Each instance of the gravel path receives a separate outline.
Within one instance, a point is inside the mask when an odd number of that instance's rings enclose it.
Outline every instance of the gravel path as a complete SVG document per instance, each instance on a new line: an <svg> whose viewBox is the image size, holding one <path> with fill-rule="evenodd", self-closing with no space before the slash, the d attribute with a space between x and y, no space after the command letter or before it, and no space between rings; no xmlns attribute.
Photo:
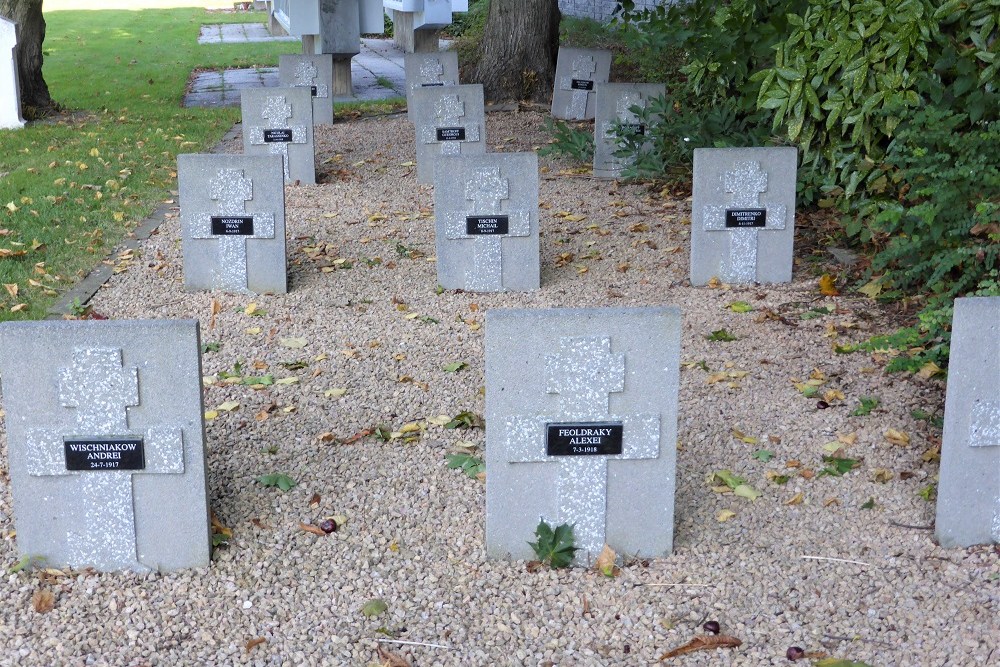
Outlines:
<svg viewBox="0 0 1000 667"><path fill-rule="evenodd" d="M132 255L93 300L95 311L117 318L199 318L208 352L203 356L206 410L234 400L240 406L207 422L211 507L234 536L207 570L148 575L41 572L5 574L0 582L0 665L378 665L380 645L413 665L644 665L700 633L703 621L714 619L743 645L666 660L667 665L784 665L789 645L880 666L1000 664L1000 556L994 547L944 551L931 540L935 505L918 494L935 480L940 430L912 416L914 409L941 415L943 383L882 374L880 360L866 354L836 354L832 348L878 332L887 317L865 300L823 297L805 257L790 285L694 289L687 285L689 203L640 186L601 181L566 172L568 165L542 157L542 289L529 294L436 293L431 188L415 185L412 127L401 117L351 121L317 131L317 163L322 185L286 189L290 294L256 297L183 292L178 218L174 215ZM629 559L614 580L587 569L530 571L524 562L494 562L484 559L484 482L446 468L444 457L460 440L483 444L483 430L446 430L426 419L468 411L484 413L483 313L497 307L615 306L677 304L684 312L674 555L656 560ZM541 113L489 113L487 122L492 151L529 150L545 142ZM16 562L9 481L0 467L0 564ZM714 492L705 477L728 469L764 493L756 502ZM861 466L843 476L821 476L823 445L839 439ZM217 380L240 363L244 374L298 379L258 390ZM380 424L392 431L417 422L419 439L341 441ZM336 514L347 518L339 532L320 537L298 527ZM288 493L261 486L256 476L283 471L298 482ZM384 615L366 619L360 608L374 597L388 602ZM863 396L881 400L871 415L851 416ZM39 590L55 595L51 612L35 611ZM811 399L795 388L811 376L822 385ZM890 427L908 435L909 445L892 444L883 436ZM705 336L723 327L738 339L710 343ZM726 309L735 300L754 306L747 314ZM376 643L391 638L446 647ZM441 367L457 360L469 366L453 374ZM762 448L774 453L768 462L751 455ZM816 407L826 391L829 408Z"/></svg>

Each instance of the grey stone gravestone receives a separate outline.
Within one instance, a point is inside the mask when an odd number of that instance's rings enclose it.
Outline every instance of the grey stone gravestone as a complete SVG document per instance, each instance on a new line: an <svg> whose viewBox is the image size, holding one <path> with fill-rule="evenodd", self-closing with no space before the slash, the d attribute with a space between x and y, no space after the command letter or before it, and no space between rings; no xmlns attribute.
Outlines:
<svg viewBox="0 0 1000 667"><path fill-rule="evenodd" d="M943 547L965 547L979 544L1000 543L1000 297L972 297L955 300L940 468L935 528L938 541Z"/></svg>
<svg viewBox="0 0 1000 667"><path fill-rule="evenodd" d="M413 111L412 90L427 87L438 87L455 85L459 83L458 57L456 51L439 51L430 53L410 53L404 54L404 64L406 84L407 110L407 119L413 120Z"/></svg>
<svg viewBox="0 0 1000 667"><path fill-rule="evenodd" d="M540 278L538 199L538 162L536 153L491 153L485 155L437 159L434 186L437 271L439 284L446 289L462 289L475 292L520 291L539 289Z"/></svg>
<svg viewBox="0 0 1000 667"><path fill-rule="evenodd" d="M282 87L301 87L309 90L312 97L313 117L313 125L332 124L334 120L332 89L333 83L333 56L329 54L303 55L298 54L280 54L279 59L279 82Z"/></svg>
<svg viewBox="0 0 1000 667"><path fill-rule="evenodd" d="M412 90L416 139L417 179L419 183L432 184L434 176L434 165L439 156L480 155L486 153L484 98L482 84L440 87L429 87Z"/></svg>
<svg viewBox="0 0 1000 667"><path fill-rule="evenodd" d="M25 123L21 115L19 92L18 67L16 56L17 33L16 24L0 16L0 129L18 129L23 127Z"/></svg>
<svg viewBox="0 0 1000 667"><path fill-rule="evenodd" d="M144 571L208 566L211 551L205 461L198 323L192 320L161 321L61 321L5 323L0 326L0 363L18 547L23 555L41 559L45 566Z"/></svg>
<svg viewBox="0 0 1000 667"><path fill-rule="evenodd" d="M271 154L281 155L284 163L284 178L286 183L315 184L315 165L311 92L303 88L254 88L241 91L241 105L243 132L244 153L248 155Z"/></svg>
<svg viewBox="0 0 1000 667"><path fill-rule="evenodd" d="M578 563L594 558L606 543L620 553L661 556L672 551L681 312L673 307L610 309L490 310L486 316L487 517L486 537L488 557L526 559L534 557L528 545L541 518L553 526L574 523Z"/></svg>
<svg viewBox="0 0 1000 667"><path fill-rule="evenodd" d="M793 147L756 148L695 148L691 228L691 283L696 286L705 285L714 277L728 283L788 283L792 278L797 149Z"/></svg>
<svg viewBox="0 0 1000 667"><path fill-rule="evenodd" d="M257 155L182 154L178 156L178 180L181 214L185 288L195 290L222 290L245 293L287 293L284 210L284 192L281 155Z"/></svg>
<svg viewBox="0 0 1000 667"><path fill-rule="evenodd" d="M608 82L612 57L612 53L606 50L560 47L557 62L551 110L551 115L556 118L571 120L595 119L595 88L597 84Z"/></svg>
<svg viewBox="0 0 1000 667"><path fill-rule="evenodd" d="M618 151L617 130L643 136L647 135L650 128L637 115L630 110L634 107L646 108L652 99L666 94L665 84L605 83L596 85L594 176L602 178L617 178L632 161L627 157L619 157L614 154ZM652 118L651 122L656 123L660 118ZM645 142L644 147L648 148L650 142Z"/></svg>

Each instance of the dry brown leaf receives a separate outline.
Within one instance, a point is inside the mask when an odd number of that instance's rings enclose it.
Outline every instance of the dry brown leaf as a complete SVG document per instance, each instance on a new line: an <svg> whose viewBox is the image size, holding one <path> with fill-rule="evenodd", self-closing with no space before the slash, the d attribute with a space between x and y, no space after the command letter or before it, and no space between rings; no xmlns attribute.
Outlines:
<svg viewBox="0 0 1000 667"><path fill-rule="evenodd" d="M840 294L835 285L835 279L830 274L824 274L819 280L819 291L825 296L837 296Z"/></svg>
<svg viewBox="0 0 1000 667"><path fill-rule="evenodd" d="M608 577L615 577L622 571L615 565L616 557L616 553L609 545L605 544L595 563L595 569Z"/></svg>
<svg viewBox="0 0 1000 667"><path fill-rule="evenodd" d="M248 640L245 645L245 649L248 654L257 646L267 642L266 638L259 637L254 639Z"/></svg>
<svg viewBox="0 0 1000 667"><path fill-rule="evenodd" d="M700 635L695 637L690 641L683 645L665 653L659 657L659 661L663 661L670 658L701 650L707 650L719 648L735 648L741 645L742 641L734 637L720 634L721 635Z"/></svg>
<svg viewBox="0 0 1000 667"><path fill-rule="evenodd" d="M857 439L857 433L852 433L847 435L838 435L837 440L842 443L849 446L854 444Z"/></svg>
<svg viewBox="0 0 1000 667"><path fill-rule="evenodd" d="M883 468L877 468L874 470L873 477L874 481L880 483L886 483L894 477L894 473L890 470Z"/></svg>
<svg viewBox="0 0 1000 667"><path fill-rule="evenodd" d="M804 495L801 491L789 499L784 504L789 506L798 505L802 503L804 499Z"/></svg>
<svg viewBox="0 0 1000 667"><path fill-rule="evenodd" d="M411 667L411 663L400 656L385 649L380 646L377 649L377 654L380 661L380 667Z"/></svg>
<svg viewBox="0 0 1000 667"><path fill-rule="evenodd" d="M31 602L33 607L36 612L44 614L50 611L54 608L55 600L54 594L48 589L43 588L38 590L32 595Z"/></svg>
<svg viewBox="0 0 1000 667"><path fill-rule="evenodd" d="M252 524L261 529L270 529L272 528L261 519L257 518L254 518L250 520Z"/></svg>
<svg viewBox="0 0 1000 667"><path fill-rule="evenodd" d="M326 534L322 529L314 525L300 522L299 524L299 528L307 532L320 536L325 536Z"/></svg>
<svg viewBox="0 0 1000 667"><path fill-rule="evenodd" d="M823 501L823 507L829 507L833 505L840 505L839 499L835 497L830 497Z"/></svg>
<svg viewBox="0 0 1000 667"><path fill-rule="evenodd" d="M884 435L884 436L887 441L893 444L901 446L907 446L910 442L910 438L908 434L899 430L893 428L889 428Z"/></svg>
<svg viewBox="0 0 1000 667"><path fill-rule="evenodd" d="M321 500L320 494L314 493L311 497L309 501L309 506L312 508L317 508Z"/></svg>
<svg viewBox="0 0 1000 667"><path fill-rule="evenodd" d="M810 469L802 469L799 474L802 478L807 479L811 479L815 477L815 472Z"/></svg>

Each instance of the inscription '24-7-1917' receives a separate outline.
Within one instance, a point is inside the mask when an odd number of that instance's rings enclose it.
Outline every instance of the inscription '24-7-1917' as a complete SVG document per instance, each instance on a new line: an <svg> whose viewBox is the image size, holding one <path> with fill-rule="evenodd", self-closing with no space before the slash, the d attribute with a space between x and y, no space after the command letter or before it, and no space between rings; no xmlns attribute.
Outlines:
<svg viewBox="0 0 1000 667"><path fill-rule="evenodd" d="M145 466L143 444L142 438L66 438L64 442L66 469L73 471L114 470L143 470Z"/></svg>
<svg viewBox="0 0 1000 667"><path fill-rule="evenodd" d="M623 424L619 422L584 422L580 423L550 423L546 425L546 453L550 456L596 455L618 455L622 454Z"/></svg>

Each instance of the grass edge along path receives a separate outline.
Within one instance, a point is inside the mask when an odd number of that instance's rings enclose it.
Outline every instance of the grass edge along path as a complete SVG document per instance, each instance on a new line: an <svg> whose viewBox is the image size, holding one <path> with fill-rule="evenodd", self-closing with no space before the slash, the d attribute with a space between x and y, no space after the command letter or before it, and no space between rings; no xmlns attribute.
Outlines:
<svg viewBox="0 0 1000 667"><path fill-rule="evenodd" d="M261 21L263 14L210 12L196 8L134 11L46 11L45 76L53 97L67 108L61 116L0 134L0 320L44 318L47 309L98 263L159 205L170 200L176 185L176 154L184 152L202 152L217 144L239 118L239 109L183 108L182 101L188 77L195 69L276 66L278 54L298 51L297 42L197 45L200 26L207 23ZM120 269L135 258L127 253L111 262Z"/></svg>

